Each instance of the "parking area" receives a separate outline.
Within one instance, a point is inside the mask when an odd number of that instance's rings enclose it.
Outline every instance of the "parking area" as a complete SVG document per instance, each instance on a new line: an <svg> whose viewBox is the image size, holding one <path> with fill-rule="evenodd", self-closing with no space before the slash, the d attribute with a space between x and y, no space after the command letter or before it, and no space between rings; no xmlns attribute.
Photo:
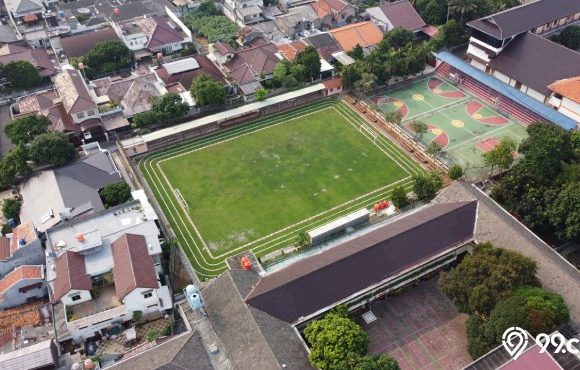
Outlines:
<svg viewBox="0 0 580 370"><path fill-rule="evenodd" d="M464 367L472 361L467 351L465 325L468 316L457 311L451 301L445 297L439 289L437 283L437 278L432 278L407 289L398 294L372 304L372 311L378 320L368 324L359 316L357 320L371 338L370 350L372 354L388 353L398 361L401 369L459 369Z"/></svg>

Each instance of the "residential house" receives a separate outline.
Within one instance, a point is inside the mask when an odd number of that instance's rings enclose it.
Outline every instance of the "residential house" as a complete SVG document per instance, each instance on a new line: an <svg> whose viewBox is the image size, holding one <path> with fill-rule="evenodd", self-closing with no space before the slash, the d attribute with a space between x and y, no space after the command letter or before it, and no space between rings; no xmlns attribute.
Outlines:
<svg viewBox="0 0 580 370"><path fill-rule="evenodd" d="M299 53L303 52L309 45L303 39L294 41L277 44L279 54L289 61L293 61Z"/></svg>
<svg viewBox="0 0 580 370"><path fill-rule="evenodd" d="M31 369L44 369L59 368L60 364L59 359L59 350L54 340L52 339L47 339L47 340L22 348L6 353L0 354L0 363L2 364L2 368L8 370L19 370L24 368Z"/></svg>
<svg viewBox="0 0 580 370"><path fill-rule="evenodd" d="M159 238L160 233L156 223L157 216L146 211L145 206L138 200L105 210L90 217L71 221L51 228L46 232L47 258L47 279L50 289L50 295L56 311L64 311L63 320L68 333L57 333L60 342L70 339L76 342L101 334L105 334L119 323L132 320L134 313L140 311L145 318L157 318L172 308L171 295L165 281L160 259L161 249ZM63 327L60 322L57 327Z"/></svg>
<svg viewBox="0 0 580 370"><path fill-rule="evenodd" d="M16 27L19 24L34 24L38 22L42 22L42 14L46 9L42 1L40 0L6 0L4 3L9 16Z"/></svg>
<svg viewBox="0 0 580 370"><path fill-rule="evenodd" d="M236 34L236 39L238 43L242 46L248 45L249 44L256 39L260 38L264 39L264 32L256 27L250 26L245 26L240 28Z"/></svg>
<svg viewBox="0 0 580 370"><path fill-rule="evenodd" d="M122 181L122 177L108 151L102 150L95 154L81 158L72 164L35 173L20 187L23 200L20 216L21 220L32 223L41 233L63 221L103 211L104 206L98 192L104 186Z"/></svg>
<svg viewBox="0 0 580 370"><path fill-rule="evenodd" d="M262 0L225 0L223 3L223 11L226 16L241 27L242 27L260 22L264 20L264 16L263 11L264 5Z"/></svg>
<svg viewBox="0 0 580 370"><path fill-rule="evenodd" d="M324 32L309 36L303 39L307 44L312 46L316 48L322 58L329 62L336 60L333 54L342 51L341 47L337 41L332 35L332 33Z"/></svg>
<svg viewBox="0 0 580 370"><path fill-rule="evenodd" d="M308 6L299 6L290 10L290 12L279 16L275 17L274 21L280 31L289 38L293 38L313 30L322 28L322 20L312 8Z"/></svg>
<svg viewBox="0 0 580 370"><path fill-rule="evenodd" d="M71 68L65 68L62 72L53 78L55 88L58 93L67 114L71 116L73 122L78 125L85 123L86 127L100 122L100 115L97 106L89 92L88 88L83 77L79 71Z"/></svg>
<svg viewBox="0 0 580 370"><path fill-rule="evenodd" d="M104 29L98 30L91 32L61 38L60 43L63 52L67 58L77 58L85 55L96 45L102 42L120 40L113 28L106 28Z"/></svg>
<svg viewBox="0 0 580 370"><path fill-rule="evenodd" d="M210 45L210 52L217 64L226 74L232 81L237 89L244 97L248 98L252 96L256 90L262 87L260 81L271 78L276 64L283 58L278 53L278 49L276 45L271 43L239 50L234 49L226 43L219 42L214 44Z"/></svg>
<svg viewBox="0 0 580 370"><path fill-rule="evenodd" d="M0 280L0 310L18 306L26 303L32 300L40 299L46 296L47 292L44 280L44 265L21 265L8 274Z"/></svg>
<svg viewBox="0 0 580 370"><path fill-rule="evenodd" d="M316 0L282 0L284 1L279 1L277 5L283 12L289 12L293 8L310 4L314 2Z"/></svg>
<svg viewBox="0 0 580 370"><path fill-rule="evenodd" d="M548 99L552 93L548 86L559 80L580 76L580 53L565 47L533 33L528 32L515 36L509 44L497 55L491 58L486 68L486 72L504 82L543 103L548 103Z"/></svg>
<svg viewBox="0 0 580 370"><path fill-rule="evenodd" d="M150 56L154 53L170 54L180 50L192 42L191 32L177 17L169 15L158 15L144 18L126 21L118 24L113 23L113 26L119 37L125 44L130 49L135 52L135 58L140 59Z"/></svg>
<svg viewBox="0 0 580 370"><path fill-rule="evenodd" d="M548 88L552 93L548 101L548 104L556 109L560 112L576 121L580 124L580 76L556 81L548 86Z"/></svg>
<svg viewBox="0 0 580 370"><path fill-rule="evenodd" d="M24 265L40 265L44 264L44 251L36 230L32 222L23 220L23 222L15 227L10 234L4 236L0 236L0 278L4 277L18 267Z"/></svg>
<svg viewBox="0 0 580 370"><path fill-rule="evenodd" d="M339 94L343 92L343 83L342 78L339 77L328 80L326 80L322 82L324 85L326 90L325 92L325 96L331 96Z"/></svg>
<svg viewBox="0 0 580 370"><path fill-rule="evenodd" d="M466 24L472 29L469 45L466 55L471 60L471 64L480 69L485 70L491 58L500 53L516 36L529 31L537 35L547 36L562 29L568 25L580 23L580 2L565 0L541 0L527 3L495 14L471 21Z"/></svg>
<svg viewBox="0 0 580 370"><path fill-rule="evenodd" d="M17 45L9 44L4 44L0 49L0 65L4 65L11 62L24 61L33 65L42 77L49 77L54 75L57 71L46 50L41 48L34 49Z"/></svg>
<svg viewBox="0 0 580 370"><path fill-rule="evenodd" d="M383 33L379 27L369 21L353 24L352 24L331 30L330 32L344 51L347 52L353 49L356 45L360 45L365 51L368 51L375 47L384 37Z"/></svg>
<svg viewBox="0 0 580 370"><path fill-rule="evenodd" d="M153 69L155 73L164 84L167 89L173 91L188 92L190 88L192 81L196 78L202 75L206 75L221 83L226 84L223 73L211 62L206 55L197 54L192 56L164 63L158 68Z"/></svg>
<svg viewBox="0 0 580 370"><path fill-rule="evenodd" d="M385 33L395 28L401 28L413 32L416 39L423 29L427 26L419 14L408 0L400 0L383 4L382 6L367 8L366 11L369 15L372 21L380 27Z"/></svg>
<svg viewBox="0 0 580 370"><path fill-rule="evenodd" d="M339 27L352 22L357 14L356 9L350 4L343 0L317 0L310 5L322 20L323 25L330 28Z"/></svg>

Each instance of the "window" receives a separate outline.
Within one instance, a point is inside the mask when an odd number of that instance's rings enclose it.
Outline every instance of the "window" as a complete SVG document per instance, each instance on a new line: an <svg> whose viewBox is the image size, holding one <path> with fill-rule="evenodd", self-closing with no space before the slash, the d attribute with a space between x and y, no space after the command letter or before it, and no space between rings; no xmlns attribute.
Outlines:
<svg viewBox="0 0 580 370"><path fill-rule="evenodd" d="M83 112L80 113L78 113L77 116L79 119L85 118L83 117L85 116Z"/></svg>
<svg viewBox="0 0 580 370"><path fill-rule="evenodd" d="M92 110L87 111L87 115L89 116L93 116L95 114L94 110L90 109Z"/></svg>
<svg viewBox="0 0 580 370"><path fill-rule="evenodd" d="M80 294L76 294L70 297L72 301L77 301L81 299L81 298Z"/></svg>
<svg viewBox="0 0 580 370"><path fill-rule="evenodd" d="M144 294L143 293L143 297L146 299L152 297L152 292L148 292Z"/></svg>

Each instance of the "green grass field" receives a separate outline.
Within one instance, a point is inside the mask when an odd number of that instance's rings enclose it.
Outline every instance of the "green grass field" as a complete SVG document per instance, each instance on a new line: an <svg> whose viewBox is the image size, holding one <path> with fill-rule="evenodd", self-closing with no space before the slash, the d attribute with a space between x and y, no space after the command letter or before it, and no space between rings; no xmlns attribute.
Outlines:
<svg viewBox="0 0 580 370"><path fill-rule="evenodd" d="M225 268L224 258L245 250L251 250L261 256L292 244L300 230L308 230L383 199L388 199L391 190L399 184L411 189L413 176L424 170L344 104L333 100L325 100L312 105L261 120L171 149L150 154L140 159L140 168L169 220L174 231L201 278L214 276Z"/></svg>

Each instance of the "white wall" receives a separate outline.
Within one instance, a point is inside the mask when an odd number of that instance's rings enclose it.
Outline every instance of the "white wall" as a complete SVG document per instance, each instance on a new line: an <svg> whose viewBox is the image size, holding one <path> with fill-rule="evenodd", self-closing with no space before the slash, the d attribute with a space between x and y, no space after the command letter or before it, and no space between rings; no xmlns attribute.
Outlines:
<svg viewBox="0 0 580 370"><path fill-rule="evenodd" d="M65 306L72 306L85 302L90 301L92 298L89 290L72 290L60 299ZM81 296L81 299L74 301L70 298L78 294Z"/></svg>
<svg viewBox="0 0 580 370"><path fill-rule="evenodd" d="M498 71L494 71L493 75L499 80L509 84L510 80L510 77L506 75L505 75Z"/></svg>
<svg viewBox="0 0 580 370"><path fill-rule="evenodd" d="M148 288L137 288L130 293L124 297L123 302L128 311L141 311L145 314L161 310L160 309L159 302L159 298L156 290ZM153 294L148 298L144 298L144 292L150 292Z"/></svg>
<svg viewBox="0 0 580 370"><path fill-rule="evenodd" d="M563 114L573 119L579 124L580 124L580 104L573 101L565 97L564 97L561 104L559 109L558 110Z"/></svg>

